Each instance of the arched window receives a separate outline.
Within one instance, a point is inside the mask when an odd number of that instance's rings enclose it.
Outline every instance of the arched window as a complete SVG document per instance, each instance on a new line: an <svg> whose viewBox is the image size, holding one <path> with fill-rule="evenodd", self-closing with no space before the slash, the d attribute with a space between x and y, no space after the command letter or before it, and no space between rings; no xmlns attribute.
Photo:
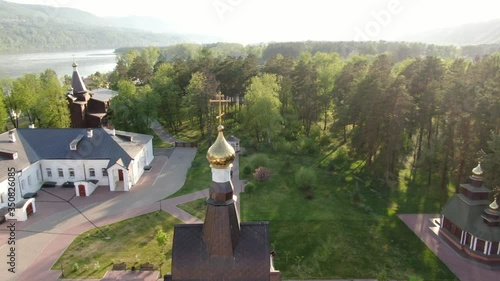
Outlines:
<svg viewBox="0 0 500 281"><path fill-rule="evenodd" d="M58 176L59 178L63 178L64 176L63 169L62 168L58 168Z"/></svg>
<svg viewBox="0 0 500 281"><path fill-rule="evenodd" d="M46 168L46 173L48 178L49 176L51 179L52 175L52 172L50 168Z"/></svg>
<svg viewBox="0 0 500 281"><path fill-rule="evenodd" d="M89 168L89 176L91 177L95 177L95 169L93 168Z"/></svg>
<svg viewBox="0 0 500 281"><path fill-rule="evenodd" d="M69 175L72 179L73 178L75 177L75 173L73 168L69 168L68 171L69 169Z"/></svg>

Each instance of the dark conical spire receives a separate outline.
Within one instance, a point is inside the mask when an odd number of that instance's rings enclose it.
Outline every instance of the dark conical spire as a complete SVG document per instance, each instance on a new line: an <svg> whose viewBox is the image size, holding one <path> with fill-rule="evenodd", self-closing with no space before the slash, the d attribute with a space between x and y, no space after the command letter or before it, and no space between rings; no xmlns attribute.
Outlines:
<svg viewBox="0 0 500 281"><path fill-rule="evenodd" d="M87 90L85 85L79 73L77 68L78 66L78 64L74 61L72 65L73 69L72 79L72 83L73 93L76 94L82 94L87 93Z"/></svg>

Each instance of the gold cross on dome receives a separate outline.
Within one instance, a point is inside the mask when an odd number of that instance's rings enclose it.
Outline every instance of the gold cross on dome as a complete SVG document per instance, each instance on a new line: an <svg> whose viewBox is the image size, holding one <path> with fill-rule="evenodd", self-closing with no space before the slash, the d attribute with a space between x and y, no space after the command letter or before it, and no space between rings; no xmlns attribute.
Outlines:
<svg viewBox="0 0 500 281"><path fill-rule="evenodd" d="M218 99L214 100L209 100L209 102L214 103L219 103L219 115L215 117L219 120L219 125L222 125L222 117L224 114L222 111L222 103L227 103L232 101L230 100L223 100L224 95L223 95L219 92L220 93L215 95L215 97Z"/></svg>

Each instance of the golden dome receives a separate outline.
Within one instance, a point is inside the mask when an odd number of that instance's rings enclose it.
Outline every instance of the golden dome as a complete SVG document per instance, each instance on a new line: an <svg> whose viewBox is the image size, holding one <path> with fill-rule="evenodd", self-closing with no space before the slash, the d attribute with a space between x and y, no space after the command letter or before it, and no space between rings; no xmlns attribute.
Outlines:
<svg viewBox="0 0 500 281"><path fill-rule="evenodd" d="M219 124L218 131L218 136L216 140L213 145L209 148L206 156L208 160L212 167L217 168L225 168L229 166L233 162L235 158L235 153L234 149L225 139L223 133L223 126Z"/></svg>
<svg viewBox="0 0 500 281"><path fill-rule="evenodd" d="M498 210L499 209L499 205L497 204L496 199L489 205L490 209L494 210Z"/></svg>
<svg viewBox="0 0 500 281"><path fill-rule="evenodd" d="M472 171L472 173L476 176L481 176L483 175L483 171L480 165L480 163L478 163L478 164Z"/></svg>

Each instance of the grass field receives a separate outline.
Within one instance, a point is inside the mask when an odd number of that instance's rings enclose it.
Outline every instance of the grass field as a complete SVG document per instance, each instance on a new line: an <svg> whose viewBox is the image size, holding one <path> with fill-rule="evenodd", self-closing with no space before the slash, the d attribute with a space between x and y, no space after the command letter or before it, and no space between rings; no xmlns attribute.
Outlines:
<svg viewBox="0 0 500 281"><path fill-rule="evenodd" d="M200 219L204 220L206 212L207 207L206 198L202 198L193 201L178 205L177 207Z"/></svg>
<svg viewBox="0 0 500 281"><path fill-rule="evenodd" d="M141 263L151 263L155 265L155 269L159 269L161 264L161 272L164 274L171 271L171 249L174 225L182 222L164 212L155 212L149 214L129 219L106 226L102 228L111 239L107 240L103 238L100 232L96 229L85 232L76 238L54 265L52 269L57 270L64 269L64 278L73 279L98 279L103 277L106 271L111 269L113 263L118 263L125 262L128 270L134 265L137 269ZM160 226L170 235L167 244L163 248L159 247L155 237L155 227Z"/></svg>
<svg viewBox="0 0 500 281"><path fill-rule="evenodd" d="M267 152L268 162L266 166L270 169L271 178L264 182L256 182L248 171L254 162L254 154L240 155L240 178L246 174L255 187L253 191L240 194L242 221L270 221L271 248L277 252L275 267L283 272L283 279L339 279L370 278L408 280L409 276L417 276L425 280L457 280L453 274L396 216L401 213L439 213L443 203L431 188L423 188L425 180L418 176L410 182L407 171L401 171L399 182L388 188L374 176L354 177L349 173L359 167L360 162L348 159L330 171L317 162L323 157L318 153L289 153ZM106 230L113 237L127 237L108 240L94 237L95 230L78 237L53 268L59 269L63 261L66 278L84 278L101 277L113 262L126 262L128 267L146 262L157 264L163 263L162 272L170 271L171 262L169 255L172 236L164 250L168 255L162 255L154 238L154 227L160 223L170 234L177 220L162 213L143 216L111 225ZM210 168L206 159L207 143L201 142L196 156L188 173L185 185L173 197L190 193L210 187L211 179ZM298 189L294 176L301 167L307 167L313 170L317 178L311 193L306 197L305 191ZM205 217L206 203L204 198L178 206L182 209L201 219ZM78 269L73 272L74 263L78 264Z"/></svg>
<svg viewBox="0 0 500 281"><path fill-rule="evenodd" d="M411 275L419 276L426 280L457 280L448 268L395 216L402 209L409 212L424 211L438 212L433 202L426 202L421 191L410 187L406 191L405 196L388 194L363 186L358 188L357 196L358 200L354 200L353 181L341 173L330 173L322 169L316 168L317 183L313 189L313 199L306 199L304 191L297 189L293 176L300 167L316 167L316 158L306 156L294 157L271 154L269 167L273 176L266 182L256 182L255 191L241 194L241 216L243 221L269 221L272 247L277 253L275 267L283 272L284 279L375 278L386 274L390 279L405 280ZM248 164L251 157L243 157L240 161L240 168Z"/></svg>

